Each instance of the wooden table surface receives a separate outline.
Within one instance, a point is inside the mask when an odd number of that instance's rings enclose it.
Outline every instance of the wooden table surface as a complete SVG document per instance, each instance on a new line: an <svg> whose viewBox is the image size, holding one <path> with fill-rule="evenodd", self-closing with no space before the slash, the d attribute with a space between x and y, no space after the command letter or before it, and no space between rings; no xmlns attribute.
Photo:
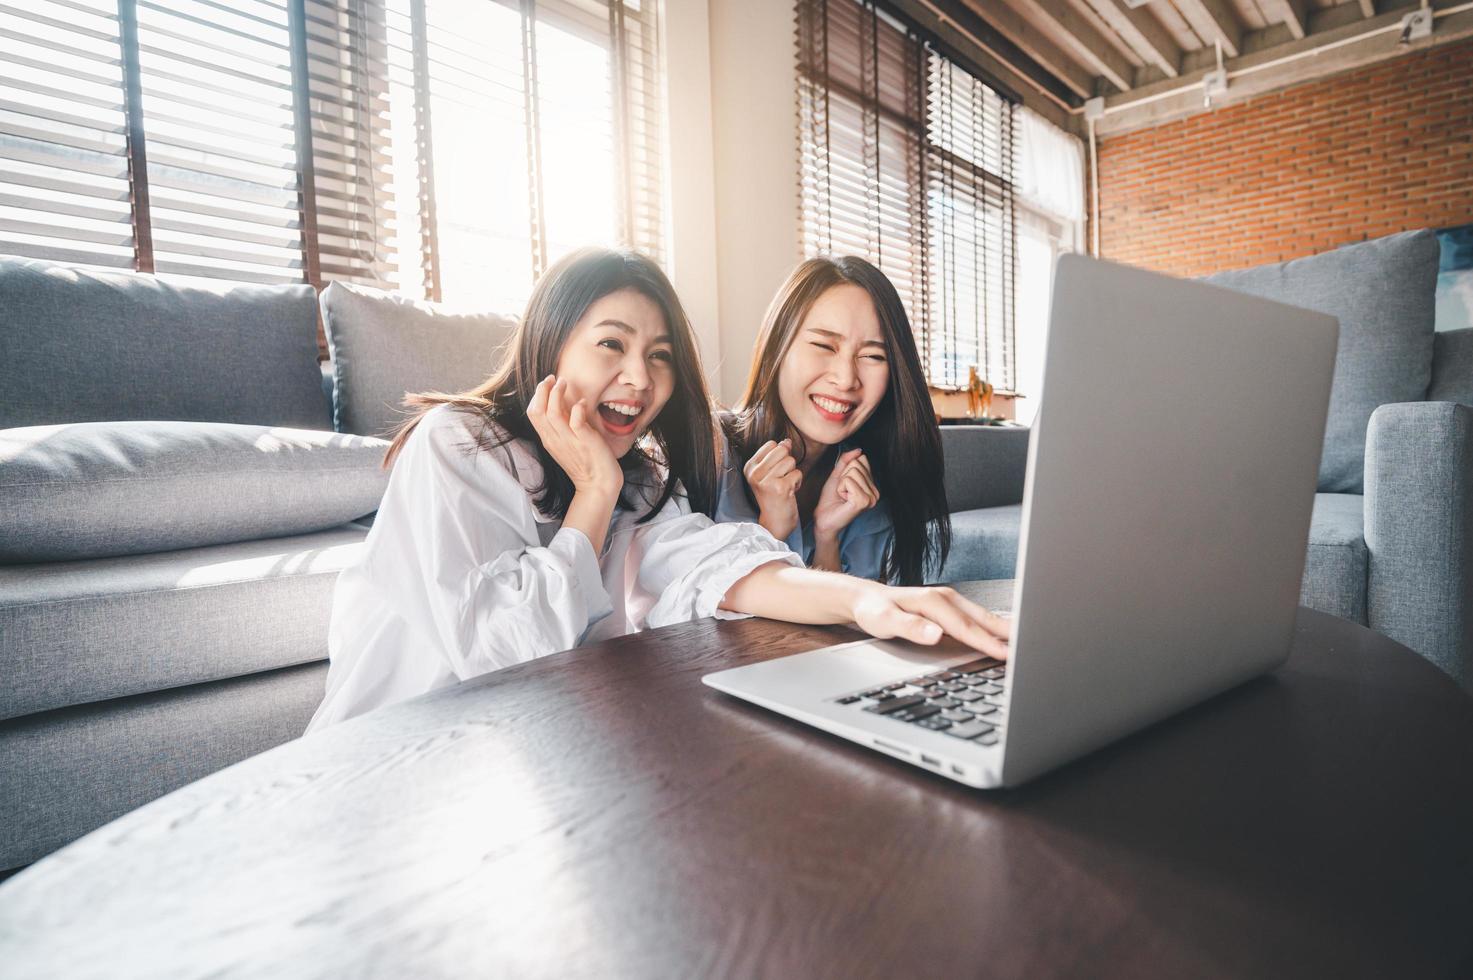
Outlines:
<svg viewBox="0 0 1473 980"><path fill-rule="evenodd" d="M690 623L546 658L357 719L234 766L119 819L0 886L0 977L590 976L1399 977L1468 976L1473 959L1473 702L1430 664L1387 639L1343 621L1301 610L1294 654L1284 668L1016 791L976 791L719 694L699 682L708 671L852 638L850 631L749 621ZM1011 593L997 582L966 587L1001 608Z"/></svg>

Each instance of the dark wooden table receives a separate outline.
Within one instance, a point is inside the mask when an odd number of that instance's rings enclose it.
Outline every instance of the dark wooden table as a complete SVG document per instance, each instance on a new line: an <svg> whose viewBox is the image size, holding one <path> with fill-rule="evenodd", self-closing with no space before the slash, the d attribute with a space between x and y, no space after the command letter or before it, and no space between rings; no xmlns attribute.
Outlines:
<svg viewBox="0 0 1473 980"><path fill-rule="evenodd" d="M567 976L1424 977L1469 975L1473 955L1473 702L1427 661L1354 624L1303 610L1293 655L1285 668L1019 790L982 793L725 697L699 683L704 672L851 638L848 630L702 621L558 655L348 722L220 772L112 823L0 886L0 976L52 976ZM1008 590L984 582L971 593L1004 607Z"/></svg>

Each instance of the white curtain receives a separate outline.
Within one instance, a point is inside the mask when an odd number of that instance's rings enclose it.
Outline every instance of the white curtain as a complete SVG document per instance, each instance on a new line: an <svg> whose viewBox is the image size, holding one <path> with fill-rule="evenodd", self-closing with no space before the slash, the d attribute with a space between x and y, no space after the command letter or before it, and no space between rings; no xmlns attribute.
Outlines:
<svg viewBox="0 0 1473 980"><path fill-rule="evenodd" d="M1085 218L1085 193L1083 148L1080 141L1026 108L1019 108L1016 118L1019 143L1015 191L1025 205L1067 222L1083 222Z"/></svg>
<svg viewBox="0 0 1473 980"><path fill-rule="evenodd" d="M1019 398L1015 407L1017 421L1030 425L1041 402L1045 339L1049 317L1054 263L1058 255L1083 246L1085 214L1084 155L1082 143L1026 108L1019 108L1014 119L1018 143L1015 189L1017 207L1016 372Z"/></svg>

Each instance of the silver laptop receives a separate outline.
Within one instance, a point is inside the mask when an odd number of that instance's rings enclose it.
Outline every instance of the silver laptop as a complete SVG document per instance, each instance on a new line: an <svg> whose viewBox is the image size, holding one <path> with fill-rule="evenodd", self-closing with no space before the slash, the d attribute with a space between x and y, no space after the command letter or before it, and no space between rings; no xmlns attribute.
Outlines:
<svg viewBox="0 0 1473 980"><path fill-rule="evenodd" d="M896 641L863 640L715 673L703 681L725 692L976 787L1014 786L1278 666L1289 652L1305 558L1338 334L1335 318L1205 285L1069 254L1056 267L1040 407L1030 442L1015 587L1011 656L1005 665L955 645L929 648Z"/></svg>

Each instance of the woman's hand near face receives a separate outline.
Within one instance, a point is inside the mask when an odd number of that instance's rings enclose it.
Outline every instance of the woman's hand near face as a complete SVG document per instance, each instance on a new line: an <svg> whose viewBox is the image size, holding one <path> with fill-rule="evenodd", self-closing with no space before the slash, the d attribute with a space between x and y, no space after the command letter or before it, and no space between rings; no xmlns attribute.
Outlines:
<svg viewBox="0 0 1473 980"><path fill-rule="evenodd" d="M761 446L743 468L743 474L757 501L759 509L758 523L780 541L785 541L799 525L797 493L803 478L791 453L791 440L785 439L780 442L768 441Z"/></svg>
<svg viewBox="0 0 1473 980"><path fill-rule="evenodd" d="M588 538L596 555L601 553L607 530L622 489L623 473L618 461L602 436L589 425L586 406L569 388L566 382L550 376L539 383L527 410L527 416L549 454L567 474L574 485L575 493L562 524L583 532Z"/></svg>
<svg viewBox="0 0 1473 980"><path fill-rule="evenodd" d="M618 461L600 434L589 424L586 405L570 390L566 381L550 376L539 383L527 410L528 419L538 434L545 449L568 475L577 492L591 492L617 497L622 488L623 473Z"/></svg>
<svg viewBox="0 0 1473 980"><path fill-rule="evenodd" d="M814 513L814 531L816 544L837 540L838 534L861 513L879 503L880 496L873 479L868 460L859 448L840 455L821 491Z"/></svg>

